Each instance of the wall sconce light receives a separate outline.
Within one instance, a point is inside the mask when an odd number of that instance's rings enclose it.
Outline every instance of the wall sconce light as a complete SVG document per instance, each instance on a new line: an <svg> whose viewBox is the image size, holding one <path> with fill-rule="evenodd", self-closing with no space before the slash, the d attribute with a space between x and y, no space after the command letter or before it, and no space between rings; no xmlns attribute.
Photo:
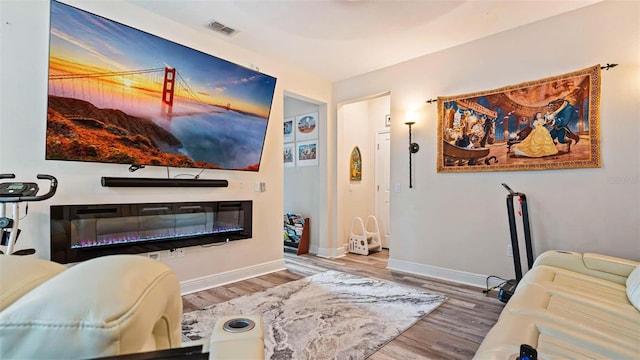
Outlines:
<svg viewBox="0 0 640 360"><path fill-rule="evenodd" d="M409 126L409 188L412 188L412 156L413 154L418 152L419 150L419 146L416 142L412 142L412 127L415 123L415 121L408 121L404 123Z"/></svg>

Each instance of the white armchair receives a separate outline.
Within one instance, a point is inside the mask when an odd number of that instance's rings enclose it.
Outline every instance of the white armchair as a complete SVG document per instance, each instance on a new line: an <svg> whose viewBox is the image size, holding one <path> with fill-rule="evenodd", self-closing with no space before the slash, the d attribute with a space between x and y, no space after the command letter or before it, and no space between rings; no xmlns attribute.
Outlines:
<svg viewBox="0 0 640 360"><path fill-rule="evenodd" d="M181 327L182 303L178 278L172 270L160 262L136 255L119 255L102 257L83 262L69 268L59 264L31 257L2 255L0 259L0 359L48 358L73 359L100 357L178 347L181 345Z"/></svg>

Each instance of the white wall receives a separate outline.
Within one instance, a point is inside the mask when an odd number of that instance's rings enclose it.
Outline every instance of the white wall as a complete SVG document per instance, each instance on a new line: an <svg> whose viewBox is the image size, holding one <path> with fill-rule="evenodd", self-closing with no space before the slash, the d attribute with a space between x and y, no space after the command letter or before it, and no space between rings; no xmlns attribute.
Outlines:
<svg viewBox="0 0 640 360"><path fill-rule="evenodd" d="M369 105L367 101L363 101L343 106L338 114L339 126L338 169L339 199L338 215L342 222L342 226L339 233L343 238L342 242L346 249L353 219L358 216L364 220L371 214L374 208L373 195L373 174L371 170L374 138L372 138L369 123ZM362 181L350 181L350 157L354 146L359 146L362 158ZM356 228L356 233L361 234L360 228Z"/></svg>
<svg viewBox="0 0 640 360"><path fill-rule="evenodd" d="M401 192L391 194L391 235L390 268L453 279L484 286L484 276L491 274L511 278L514 274L512 259L506 256L509 232L505 202L506 194L500 183L505 182L517 191L526 192L529 202L534 250L537 255L550 248L600 253L640 260L640 129L638 119L640 110L640 3L629 1L605 1L568 13L334 84L335 104L390 90L392 119L402 119L407 111L416 111L418 116L414 134L422 149L414 156L414 189L408 189L407 128L402 121L392 121L391 185L400 184ZM446 174L436 174L437 106L424 101L437 97L486 90L560 74L607 62L621 64L614 69L602 72L601 113L601 142L602 168L592 169Z"/></svg>
<svg viewBox="0 0 640 360"><path fill-rule="evenodd" d="M51 200L30 204L28 216L21 222L22 234L17 248L36 247L38 257L49 258L49 205L73 204L223 200L254 200L253 238L210 248L197 247L187 248L185 257L168 259L164 253L162 260L174 269L182 282L183 291L190 291L283 268L282 239L283 188L282 138L283 99L285 90L330 104L331 84L324 80L274 62L268 58L230 45L206 30L199 33L171 20L158 17L130 4L119 1L68 1L69 4L167 39L236 63L244 66L257 65L261 71L278 78L260 171L256 173L208 170L203 173L202 178L227 179L230 184L228 188L199 189L181 188L156 189L152 188L105 188L100 186L101 176L115 176L166 177L166 168L149 167L134 174L129 173L127 165L50 161L44 160L47 95L49 19L49 1L2 1L0 7L0 173L15 173L22 181L31 181L37 173L53 174L60 182L58 193ZM263 193L254 192L254 182L266 181L267 191ZM200 170L171 169L172 174L183 173L196 173ZM326 181L323 185L324 195L330 186Z"/></svg>
<svg viewBox="0 0 640 360"><path fill-rule="evenodd" d="M309 218L310 230L310 253L318 253L319 244L319 202L320 198L319 187L319 166L296 166L294 167L285 167L284 172L284 211L287 212L300 214ZM315 112L319 112L319 105L294 98L289 96L285 96L284 103L284 118L288 118ZM322 119L318 118L318 127L325 127L327 122Z"/></svg>

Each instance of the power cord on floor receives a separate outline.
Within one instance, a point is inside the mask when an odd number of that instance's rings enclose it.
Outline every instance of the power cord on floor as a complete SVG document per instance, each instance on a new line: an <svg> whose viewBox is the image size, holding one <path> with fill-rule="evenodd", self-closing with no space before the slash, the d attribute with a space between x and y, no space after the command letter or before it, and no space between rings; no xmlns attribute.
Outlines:
<svg viewBox="0 0 640 360"><path fill-rule="evenodd" d="M491 275L486 278L486 289L481 291L484 292L482 293L486 294L506 284L508 280L497 276ZM490 287L489 287L488 283L491 278L493 278L498 279L502 281L500 284Z"/></svg>

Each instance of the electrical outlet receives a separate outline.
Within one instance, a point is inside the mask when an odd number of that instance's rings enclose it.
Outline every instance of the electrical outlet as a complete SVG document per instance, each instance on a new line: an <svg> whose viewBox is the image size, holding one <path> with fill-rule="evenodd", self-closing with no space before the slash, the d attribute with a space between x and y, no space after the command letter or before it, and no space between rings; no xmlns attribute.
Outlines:
<svg viewBox="0 0 640 360"><path fill-rule="evenodd" d="M176 253L178 257L184 257L186 252L184 248L180 248L175 251L175 253Z"/></svg>
<svg viewBox="0 0 640 360"><path fill-rule="evenodd" d="M168 252L168 258L174 258L176 255L177 249L169 249Z"/></svg>
<svg viewBox="0 0 640 360"><path fill-rule="evenodd" d="M507 251L506 255L509 257L513 257L513 249L511 244L507 245Z"/></svg>
<svg viewBox="0 0 640 360"><path fill-rule="evenodd" d="M257 192L265 192L266 190L266 183L261 181L262 182L255 182L254 185L254 191Z"/></svg>

